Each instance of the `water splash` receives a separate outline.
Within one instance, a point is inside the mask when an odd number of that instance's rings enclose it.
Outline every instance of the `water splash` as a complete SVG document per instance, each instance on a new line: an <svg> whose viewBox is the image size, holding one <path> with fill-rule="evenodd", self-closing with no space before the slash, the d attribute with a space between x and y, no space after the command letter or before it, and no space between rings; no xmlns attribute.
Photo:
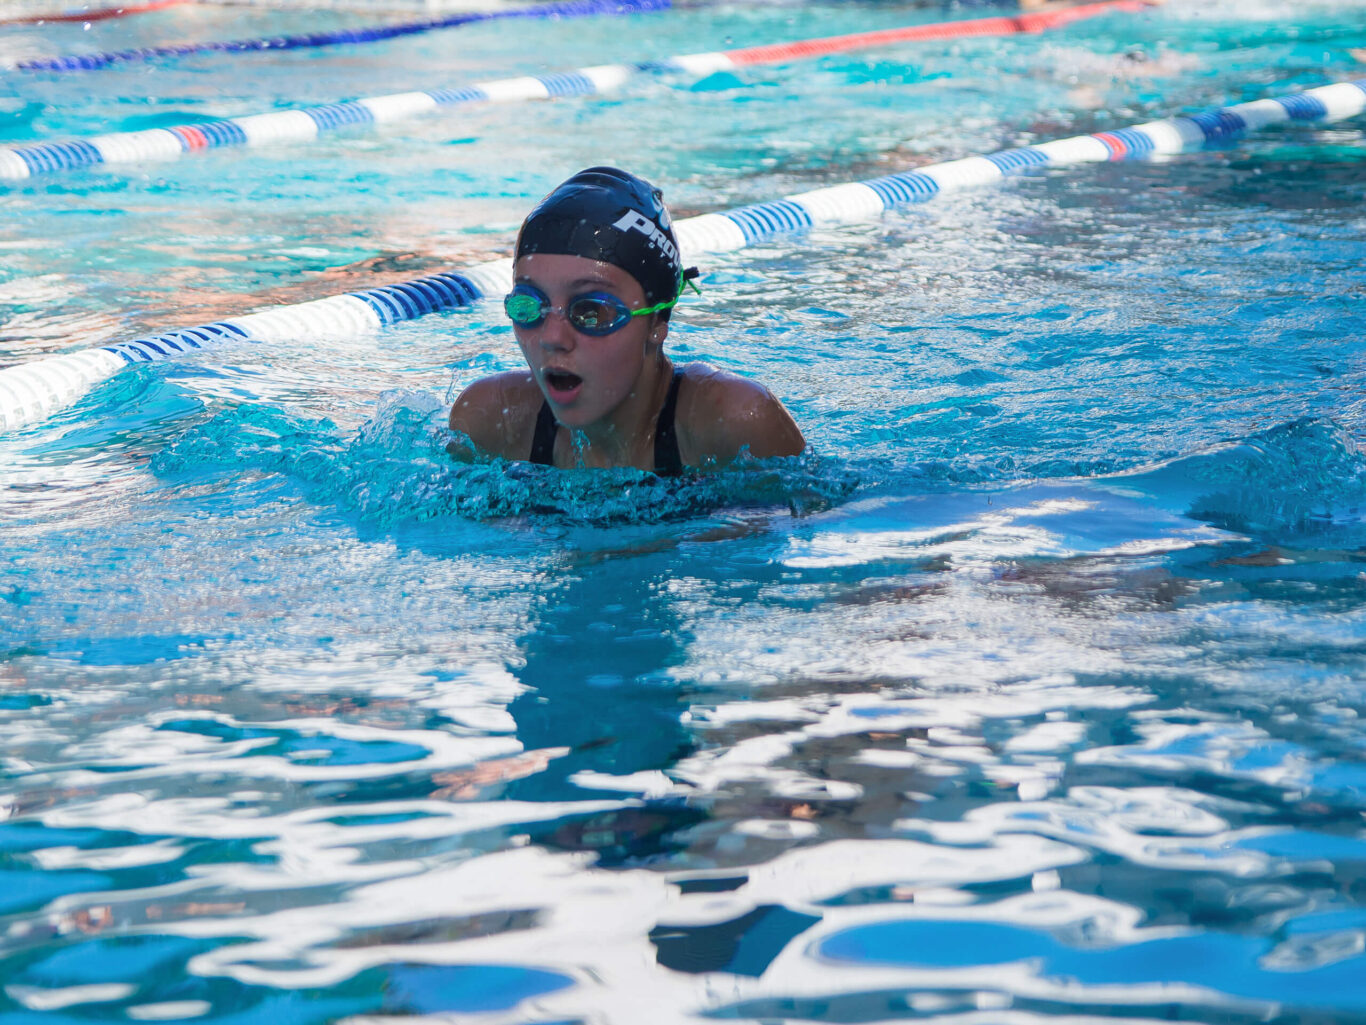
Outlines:
<svg viewBox="0 0 1366 1025"><path fill-rule="evenodd" d="M1137 472L1109 477L1103 483L1122 492L1150 497L1163 507L1238 532L1278 538L1335 530L1351 534L1366 533L1361 511L1366 508L1366 458L1351 435L1332 420L1308 416Z"/></svg>
<svg viewBox="0 0 1366 1025"><path fill-rule="evenodd" d="M387 392L374 416L350 438L330 420L302 418L270 405L246 404L221 413L182 434L152 459L152 471L162 476L252 472L287 475L303 482L312 501L353 512L369 527L448 517L482 520L532 517L543 522L600 525L663 522L736 510L781 508L797 516L828 508L845 499L860 482L853 470L810 453L797 457L746 462L719 470L667 480L635 469L565 471L497 459L471 464L455 463L444 449L451 436L444 422L445 407L431 393Z"/></svg>

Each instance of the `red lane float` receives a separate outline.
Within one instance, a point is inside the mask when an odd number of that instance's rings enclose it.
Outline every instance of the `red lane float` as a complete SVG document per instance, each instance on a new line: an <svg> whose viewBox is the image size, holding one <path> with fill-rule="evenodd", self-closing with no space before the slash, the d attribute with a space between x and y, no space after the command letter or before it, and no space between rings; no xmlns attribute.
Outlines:
<svg viewBox="0 0 1366 1025"><path fill-rule="evenodd" d="M59 13L0 19L0 24L38 24L50 22L88 22L105 20L130 15L150 12L174 6L195 2L195 0L144 0L144 2L127 4L114 7L100 8L84 12L74 11L67 11Z"/></svg>
<svg viewBox="0 0 1366 1025"><path fill-rule="evenodd" d="M1054 11L1045 11L1015 16L1001 16L887 29L788 43L766 45L725 51L725 55L738 65L753 65L793 59L804 59L898 43L1041 32L1107 12L1130 12L1157 5L1161 0L1103 0Z"/></svg>

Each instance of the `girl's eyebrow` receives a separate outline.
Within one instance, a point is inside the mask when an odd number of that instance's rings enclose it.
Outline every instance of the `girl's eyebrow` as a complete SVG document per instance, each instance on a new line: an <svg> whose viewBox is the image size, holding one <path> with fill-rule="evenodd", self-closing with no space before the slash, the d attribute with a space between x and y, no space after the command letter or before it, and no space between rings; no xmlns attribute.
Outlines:
<svg viewBox="0 0 1366 1025"><path fill-rule="evenodd" d="M604 277L593 275L575 279L568 283L568 288L572 290L587 286L595 286L610 289L616 287ZM544 290L531 275L520 274L514 277L514 282L528 284Z"/></svg>

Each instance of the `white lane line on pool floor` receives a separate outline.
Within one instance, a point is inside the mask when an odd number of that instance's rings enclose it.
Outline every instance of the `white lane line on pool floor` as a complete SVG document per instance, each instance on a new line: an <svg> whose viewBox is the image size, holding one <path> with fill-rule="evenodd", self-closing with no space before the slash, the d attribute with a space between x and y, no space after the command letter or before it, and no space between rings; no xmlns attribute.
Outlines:
<svg viewBox="0 0 1366 1025"><path fill-rule="evenodd" d="M784 234L821 227L870 221L897 206L927 201L941 194L990 183L1030 169L1173 154L1227 141L1272 124L1294 121L1327 123L1355 116L1366 109L1365 78L1275 98L1259 100L1183 116L928 166L898 174L791 195L782 199L681 220L674 224L681 248L689 261L701 254L731 251ZM36 361L0 371L0 431L11 430L71 406L97 384L132 364L156 361L234 341L276 342L288 339L343 340L362 336L386 325L472 304L481 298L500 295L511 287L511 260L503 259L480 264L462 273L450 272L242 316L234 319Z"/></svg>
<svg viewBox="0 0 1366 1025"><path fill-rule="evenodd" d="M497 19L556 19L637 13L668 8L671 0L560 0L536 7L518 7L486 11L472 11L414 22L269 37L162 45L117 51L95 52L24 59L11 64L11 68L19 71L86 72L121 64L206 53L233 54L262 51L277 51L370 43Z"/></svg>

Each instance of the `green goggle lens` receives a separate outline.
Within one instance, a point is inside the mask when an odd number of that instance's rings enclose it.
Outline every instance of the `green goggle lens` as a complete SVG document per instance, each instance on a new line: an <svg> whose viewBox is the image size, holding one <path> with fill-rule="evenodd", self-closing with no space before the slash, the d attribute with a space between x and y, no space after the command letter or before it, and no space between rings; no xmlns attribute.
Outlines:
<svg viewBox="0 0 1366 1025"><path fill-rule="evenodd" d="M510 319L516 323L526 326L530 326L540 321L544 317L542 300L528 294L515 292L506 296L504 304L505 310Z"/></svg>

